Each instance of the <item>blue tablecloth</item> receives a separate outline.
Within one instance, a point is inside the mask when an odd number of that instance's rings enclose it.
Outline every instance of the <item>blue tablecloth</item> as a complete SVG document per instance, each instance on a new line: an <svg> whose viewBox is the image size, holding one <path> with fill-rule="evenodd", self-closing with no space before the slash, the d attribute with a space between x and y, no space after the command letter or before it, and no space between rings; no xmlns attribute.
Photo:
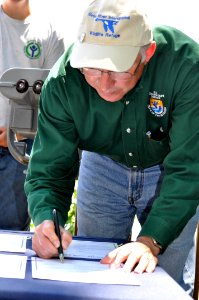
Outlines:
<svg viewBox="0 0 199 300"><path fill-rule="evenodd" d="M25 279L16 279L0 278L0 300L6 300L10 299L17 300L67 300L84 300L88 299L92 300L96 299L111 300L175 300L188 300L192 299L184 291L162 268L157 267L154 273L149 274L145 273L140 275L136 275L141 283L141 286L106 285L98 284L79 283L32 279L31 270L31 259L29 258L27 262L26 275ZM31 247L31 240L27 244Z"/></svg>

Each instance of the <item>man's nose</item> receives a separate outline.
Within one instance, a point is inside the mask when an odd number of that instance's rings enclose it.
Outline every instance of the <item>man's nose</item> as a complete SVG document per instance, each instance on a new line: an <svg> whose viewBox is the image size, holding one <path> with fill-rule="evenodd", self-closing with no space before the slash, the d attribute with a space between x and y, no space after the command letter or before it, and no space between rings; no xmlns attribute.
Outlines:
<svg viewBox="0 0 199 300"><path fill-rule="evenodd" d="M111 86L114 82L115 81L111 78L111 74L108 72L102 72L100 79L100 86L102 90L105 90L110 87L110 84Z"/></svg>

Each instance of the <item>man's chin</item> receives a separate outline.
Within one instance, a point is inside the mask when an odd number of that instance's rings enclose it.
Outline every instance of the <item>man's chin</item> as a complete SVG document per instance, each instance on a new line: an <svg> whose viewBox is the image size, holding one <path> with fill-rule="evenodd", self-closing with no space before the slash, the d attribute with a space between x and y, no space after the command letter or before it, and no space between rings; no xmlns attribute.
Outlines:
<svg viewBox="0 0 199 300"><path fill-rule="evenodd" d="M115 102L120 100L123 98L121 96L112 94L107 95L102 93L99 94L101 98L102 98L106 101L111 102Z"/></svg>

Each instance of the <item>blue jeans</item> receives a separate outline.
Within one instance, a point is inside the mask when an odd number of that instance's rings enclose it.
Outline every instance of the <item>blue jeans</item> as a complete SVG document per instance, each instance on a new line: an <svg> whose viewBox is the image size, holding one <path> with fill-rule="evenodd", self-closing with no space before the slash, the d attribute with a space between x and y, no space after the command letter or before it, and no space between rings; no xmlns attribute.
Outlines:
<svg viewBox="0 0 199 300"><path fill-rule="evenodd" d="M137 168L131 169L104 156L89 152L83 151L82 156L78 181L77 206L77 219L78 235L83 236L99 237L127 239L131 233L134 218L136 214L141 225L143 225L154 201L159 194L160 189L164 174L163 166L159 165L143 170ZM192 293L194 284L195 266L195 254L194 235L199 217L199 209L197 214L190 220L180 235L166 250L163 255L159 255L159 265L163 267L188 293Z"/></svg>
<svg viewBox="0 0 199 300"><path fill-rule="evenodd" d="M28 211L27 199L24 190L24 186L25 174L27 166L21 164L14 159L7 148L0 147L0 229L9 230L29 230L30 220L29 216ZM27 153L31 153L30 152L32 145L32 140L27 140Z"/></svg>

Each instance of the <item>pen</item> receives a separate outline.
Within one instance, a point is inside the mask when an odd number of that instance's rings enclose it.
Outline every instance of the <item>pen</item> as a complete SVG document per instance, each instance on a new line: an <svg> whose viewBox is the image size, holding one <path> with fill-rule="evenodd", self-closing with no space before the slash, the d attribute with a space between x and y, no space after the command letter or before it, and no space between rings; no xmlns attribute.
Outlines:
<svg viewBox="0 0 199 300"><path fill-rule="evenodd" d="M64 262L64 255L62 245L61 236L60 232L59 221L56 209L53 209L53 219L55 228L55 232L59 239L60 245L58 248L59 258L62 263Z"/></svg>

